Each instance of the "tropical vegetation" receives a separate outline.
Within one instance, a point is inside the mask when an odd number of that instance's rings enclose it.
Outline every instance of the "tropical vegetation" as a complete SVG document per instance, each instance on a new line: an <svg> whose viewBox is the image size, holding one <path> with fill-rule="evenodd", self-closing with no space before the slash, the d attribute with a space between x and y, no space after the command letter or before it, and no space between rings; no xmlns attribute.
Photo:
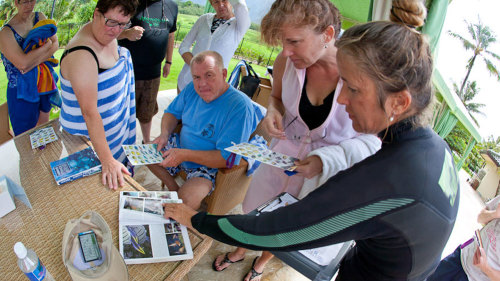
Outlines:
<svg viewBox="0 0 500 281"><path fill-rule="evenodd" d="M462 93L465 88L466 82L467 82L472 69L477 59L481 58L490 74L496 77L500 82L500 74L498 69L493 60L500 62L500 56L488 49L496 42L496 37L489 27L485 25L478 18L478 23L470 23L465 21L468 33L471 38L467 38L457 33L449 31L449 34L460 41L465 49L472 52L471 56L468 61L466 67L467 71L460 87L459 93Z"/></svg>
<svg viewBox="0 0 500 281"><path fill-rule="evenodd" d="M474 102L472 101L477 94L479 93L480 89L477 85L477 81L467 81L465 88L461 92L458 87L456 83L453 84L454 90L457 95L460 99L464 105L470 116L479 127L479 124L475 116L478 114L485 115L480 109L484 107L485 104Z"/></svg>
<svg viewBox="0 0 500 281"><path fill-rule="evenodd" d="M469 81L470 76L472 69L477 62L482 60L489 73L500 81L500 76L499 69L497 65L500 60L500 56L489 49L497 40L496 36L488 26L483 24L479 18L477 23L470 23L466 21L467 29L467 37L455 32L449 31L449 35L459 40L466 51L469 51L470 55L466 65L466 74L459 86L454 82L454 90L464 105L474 122L479 126L476 116L478 114L485 114L480 110L486 105L479 103L473 102L473 100L479 93L480 89L476 81ZM464 169L471 175L476 174L484 164L484 161L480 154L481 150L490 149L496 151L500 151L500 137L489 136L487 139L475 145L465 163ZM445 139L449 144L451 149L462 156L468 144L472 140L470 136L462 125L458 124Z"/></svg>

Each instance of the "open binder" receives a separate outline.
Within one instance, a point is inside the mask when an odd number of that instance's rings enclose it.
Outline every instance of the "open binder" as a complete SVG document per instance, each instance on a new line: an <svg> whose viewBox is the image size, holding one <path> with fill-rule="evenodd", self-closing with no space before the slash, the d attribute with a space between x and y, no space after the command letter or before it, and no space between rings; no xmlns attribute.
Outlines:
<svg viewBox="0 0 500 281"><path fill-rule="evenodd" d="M311 259L304 251L292 251L288 252L272 251L275 256L305 276L311 280L318 281L330 281L338 270L341 261L345 255L354 245L354 241L348 241L339 244L335 249L337 252L327 265L323 265L319 264ZM285 192L263 204L248 214L258 215L263 212L268 212L287 205L292 204L299 200Z"/></svg>

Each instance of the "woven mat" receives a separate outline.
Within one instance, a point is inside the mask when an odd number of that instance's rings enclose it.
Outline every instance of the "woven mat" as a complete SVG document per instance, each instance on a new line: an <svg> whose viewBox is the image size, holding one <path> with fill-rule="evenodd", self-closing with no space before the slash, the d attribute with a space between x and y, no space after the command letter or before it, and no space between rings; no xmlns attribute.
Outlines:
<svg viewBox="0 0 500 281"><path fill-rule="evenodd" d="M100 213L110 226L114 240L114 244L118 249L118 208L119 192L110 190L101 184L101 173L92 176L83 178L58 186L55 181L51 172L49 163L89 146L83 138L70 135L61 131L57 122L51 122L60 140L49 144L42 150L32 150L28 134L19 135L13 141L19 154L19 163L10 163L10 165L18 165L21 183L26 191L32 205L32 210L16 199L16 209L0 219L0 280L27 280L17 265L17 258L13 250L13 246L17 241L21 241L29 248L34 249L51 274L58 280L71 280L62 262L62 237L67 220L80 217L86 210L94 210ZM187 261L128 266L130 280L180 280L210 247L212 240L194 232L189 232L195 258ZM127 178L127 185L119 190L140 190L143 188L131 178ZM8 162L9 158L2 160Z"/></svg>

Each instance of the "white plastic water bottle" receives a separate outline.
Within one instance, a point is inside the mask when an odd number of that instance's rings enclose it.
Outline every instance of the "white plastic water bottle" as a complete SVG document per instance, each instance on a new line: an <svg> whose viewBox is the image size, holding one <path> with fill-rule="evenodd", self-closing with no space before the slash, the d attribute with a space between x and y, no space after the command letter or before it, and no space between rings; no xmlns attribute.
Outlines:
<svg viewBox="0 0 500 281"><path fill-rule="evenodd" d="M17 242L14 246L14 251L18 258L18 265L22 272L27 276L29 280L34 281L42 281L40 280L49 281L54 281L54 279L40 260L34 251L26 248L22 242Z"/></svg>

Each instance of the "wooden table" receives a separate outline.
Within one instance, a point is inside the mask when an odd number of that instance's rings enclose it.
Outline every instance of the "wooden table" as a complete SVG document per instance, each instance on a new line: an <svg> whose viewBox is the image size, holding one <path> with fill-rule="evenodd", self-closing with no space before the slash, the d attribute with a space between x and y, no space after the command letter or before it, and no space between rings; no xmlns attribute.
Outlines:
<svg viewBox="0 0 500 281"><path fill-rule="evenodd" d="M59 138L57 142L49 143L44 150L32 150L29 138L29 132L22 134L0 146L0 176L4 174L24 188L33 207L32 210L16 199L16 209L0 219L0 280L27 280L17 265L17 258L13 250L13 246L17 241L21 241L29 248L33 248L56 280L71 280L62 260L62 237L67 220L80 217L86 210L94 210L101 214L110 226L114 240L114 244L118 249L118 211L119 191L113 191L101 184L101 173L58 186L55 181L51 172L49 163L88 147L90 143L84 138L71 135L61 129L58 120L53 120L48 124L54 128ZM193 260L127 266L130 280L181 280L206 252L212 243L212 239L198 233L189 231L194 256ZM146 190L130 177L126 177L127 185L119 190Z"/></svg>

